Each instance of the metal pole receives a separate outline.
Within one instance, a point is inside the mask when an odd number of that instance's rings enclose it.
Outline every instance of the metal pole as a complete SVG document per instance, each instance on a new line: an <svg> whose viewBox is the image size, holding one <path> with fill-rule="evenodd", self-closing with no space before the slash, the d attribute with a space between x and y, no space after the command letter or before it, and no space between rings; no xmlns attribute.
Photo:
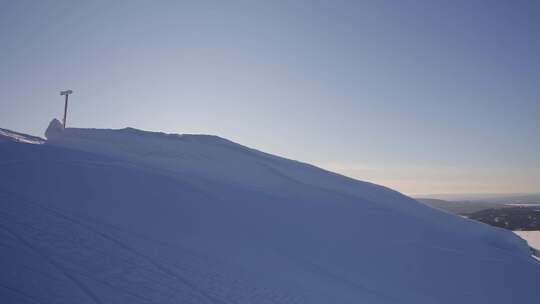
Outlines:
<svg viewBox="0 0 540 304"><path fill-rule="evenodd" d="M69 94L66 94L65 97L65 107L64 111L63 126L65 130L66 127L67 110L68 108L68 98Z"/></svg>

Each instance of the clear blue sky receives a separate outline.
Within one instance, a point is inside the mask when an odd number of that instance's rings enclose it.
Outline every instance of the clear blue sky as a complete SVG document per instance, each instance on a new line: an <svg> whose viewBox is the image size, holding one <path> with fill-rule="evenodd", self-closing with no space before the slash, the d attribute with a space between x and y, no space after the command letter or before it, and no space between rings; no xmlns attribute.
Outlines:
<svg viewBox="0 0 540 304"><path fill-rule="evenodd" d="M61 116L64 106L58 90L69 88L74 90L68 124L78 127L121 128L126 126L177 133L204 133L215 134L272 153L312 163L356 178L386 185L409 194L428 193L495 193L540 192L540 1L195 1L0 1L0 126L41 136L51 118Z"/></svg>

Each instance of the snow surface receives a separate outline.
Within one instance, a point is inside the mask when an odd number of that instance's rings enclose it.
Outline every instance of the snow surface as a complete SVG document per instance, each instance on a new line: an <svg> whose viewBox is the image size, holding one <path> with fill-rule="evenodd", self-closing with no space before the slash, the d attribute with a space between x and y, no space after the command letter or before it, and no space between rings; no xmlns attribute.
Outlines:
<svg viewBox="0 0 540 304"><path fill-rule="evenodd" d="M529 245L532 249L537 259L540 259L540 231L514 231L515 235L516 234L527 241Z"/></svg>
<svg viewBox="0 0 540 304"><path fill-rule="evenodd" d="M34 144L42 144L45 140L41 138L20 133L5 129L0 128L0 143L5 142L16 142Z"/></svg>
<svg viewBox="0 0 540 304"><path fill-rule="evenodd" d="M531 256L527 243L512 233L435 210L387 188L355 180L302 163L260 152L215 136L201 135L174 135L136 130L64 129L55 119L46 131L47 141L43 146L4 141L0 146L0 302L6 303L485 303L531 302L539 299L540 265Z"/></svg>

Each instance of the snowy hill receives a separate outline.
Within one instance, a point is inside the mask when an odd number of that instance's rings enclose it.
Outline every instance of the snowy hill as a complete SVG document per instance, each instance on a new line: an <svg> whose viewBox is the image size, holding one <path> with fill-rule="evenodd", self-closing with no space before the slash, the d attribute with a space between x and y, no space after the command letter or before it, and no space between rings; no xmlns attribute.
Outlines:
<svg viewBox="0 0 540 304"><path fill-rule="evenodd" d="M5 303L387 303L486 303L531 302L539 298L540 264L532 258L526 242L509 232L434 210L388 188L355 180L305 164L257 151L215 136L199 135L173 135L136 130L64 129L55 119L46 131L47 141L39 145L10 141L0 143L0 302Z"/></svg>

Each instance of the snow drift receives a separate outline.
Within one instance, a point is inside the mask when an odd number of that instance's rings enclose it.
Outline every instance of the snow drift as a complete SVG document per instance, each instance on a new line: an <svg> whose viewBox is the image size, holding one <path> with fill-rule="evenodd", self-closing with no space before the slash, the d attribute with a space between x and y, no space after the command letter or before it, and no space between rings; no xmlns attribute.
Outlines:
<svg viewBox="0 0 540 304"><path fill-rule="evenodd" d="M263 153L215 136L199 135L173 135L128 129L114 130L64 128L54 119L46 131L47 141L40 146L11 141L0 142L0 277L0 301L8 303L404 303L505 303L539 299L540 265L531 256L526 242L511 233L434 210L388 188L355 180L302 163Z"/></svg>
<svg viewBox="0 0 540 304"><path fill-rule="evenodd" d="M41 138L21 133L16 132L9 130L0 128L0 143L7 142L29 143L30 144L41 144L45 141Z"/></svg>

